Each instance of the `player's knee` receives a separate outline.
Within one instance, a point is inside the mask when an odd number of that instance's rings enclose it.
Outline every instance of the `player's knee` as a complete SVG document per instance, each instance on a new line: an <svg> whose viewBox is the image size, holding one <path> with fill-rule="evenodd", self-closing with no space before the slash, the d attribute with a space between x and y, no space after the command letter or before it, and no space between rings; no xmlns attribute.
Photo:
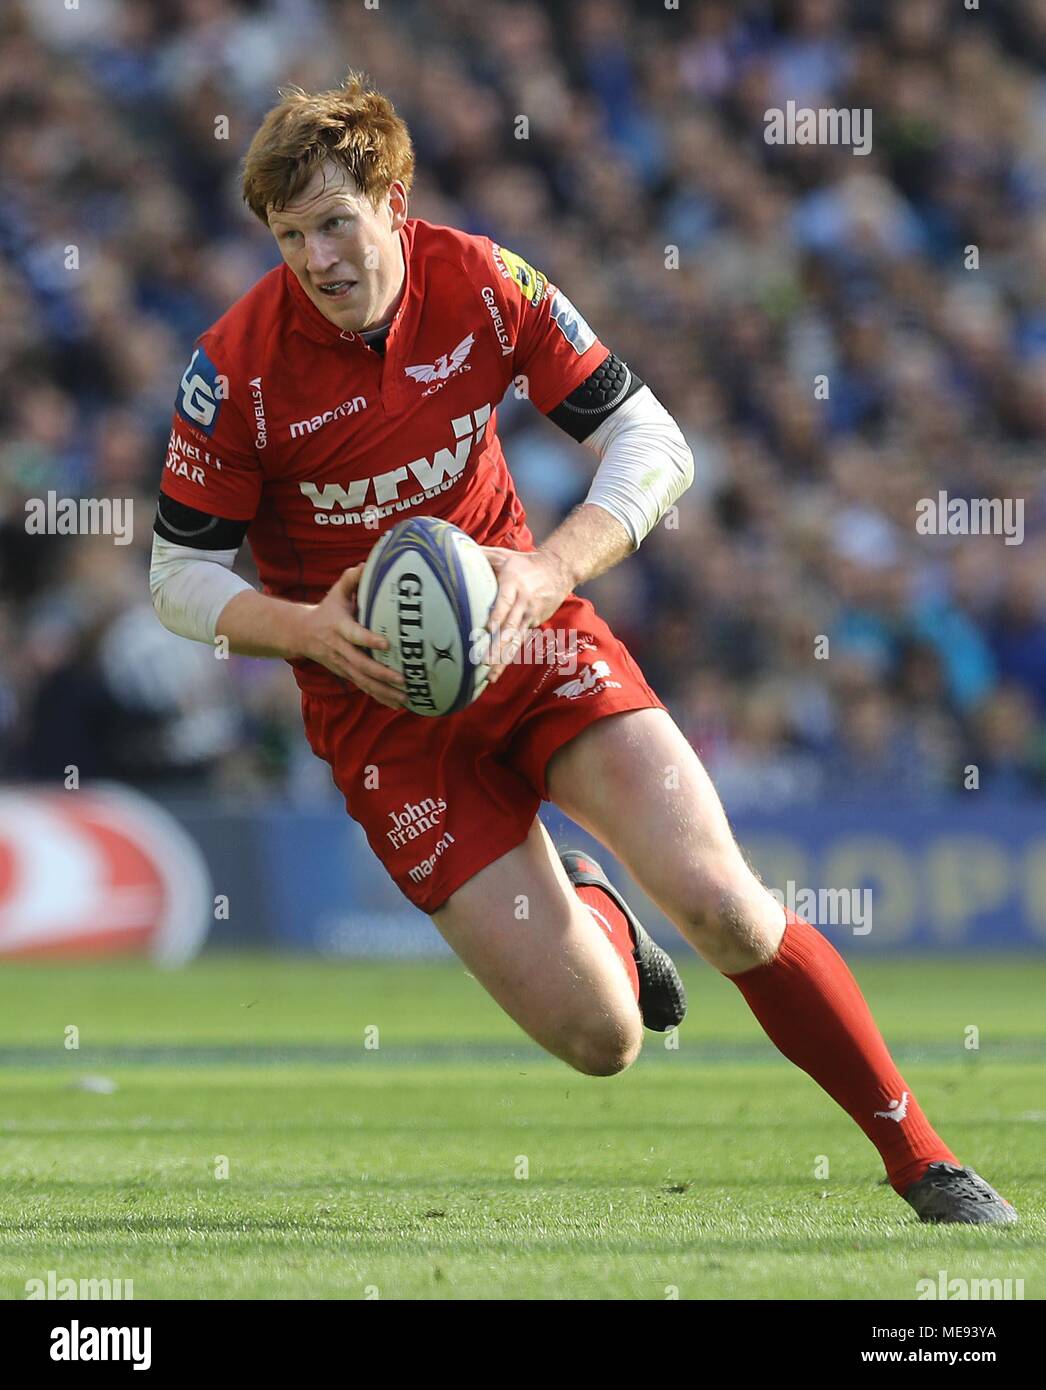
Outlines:
<svg viewBox="0 0 1046 1390"><path fill-rule="evenodd" d="M637 1016L635 1024L609 1021L599 1026L590 1028L576 1035L570 1042L567 1059L573 1068L586 1075L608 1077L624 1071L636 1060L642 1045L642 1028Z"/></svg>

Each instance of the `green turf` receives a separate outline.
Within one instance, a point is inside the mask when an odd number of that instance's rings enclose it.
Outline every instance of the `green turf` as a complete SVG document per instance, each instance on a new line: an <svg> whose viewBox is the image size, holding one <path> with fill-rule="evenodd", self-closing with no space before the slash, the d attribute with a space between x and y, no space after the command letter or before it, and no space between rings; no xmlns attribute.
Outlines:
<svg viewBox="0 0 1046 1390"><path fill-rule="evenodd" d="M609 1081L582 1077L527 1044L459 966L321 964L291 959L211 958L175 974L133 966L5 966L0 976L0 1060L6 1065L0 1135L0 1297L23 1298L28 1278L133 1278L135 1298L648 1298L915 1298L919 1278L1023 1279L1026 1299L1046 1295L1046 1189L1042 1162L1046 1101L1046 961L873 962L857 973L907 1076L944 1137L1020 1206L1023 1222L1007 1228L925 1228L879 1179L879 1159L859 1130L802 1074L776 1058L734 988L703 967L687 972L693 1008L674 1052L653 1035L634 1070ZM112 1095L76 1089L92 1075L116 1082ZM79 1049L64 1047L67 1026L79 1028ZM363 1045L369 1025L378 1026L378 1049ZM969 1026L979 1028L979 1049L964 1046ZM829 1177L814 1176L819 1155L828 1158ZM221 1155L230 1175L214 1176Z"/></svg>

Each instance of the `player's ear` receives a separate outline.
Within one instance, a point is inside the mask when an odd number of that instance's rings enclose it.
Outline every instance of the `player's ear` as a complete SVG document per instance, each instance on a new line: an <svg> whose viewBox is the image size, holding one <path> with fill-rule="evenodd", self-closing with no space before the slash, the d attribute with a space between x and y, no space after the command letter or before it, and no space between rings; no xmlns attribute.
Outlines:
<svg viewBox="0 0 1046 1390"><path fill-rule="evenodd" d="M407 219L408 210L406 189L401 181L395 180L391 183L388 193L388 204L391 215L391 229L395 231L400 229Z"/></svg>

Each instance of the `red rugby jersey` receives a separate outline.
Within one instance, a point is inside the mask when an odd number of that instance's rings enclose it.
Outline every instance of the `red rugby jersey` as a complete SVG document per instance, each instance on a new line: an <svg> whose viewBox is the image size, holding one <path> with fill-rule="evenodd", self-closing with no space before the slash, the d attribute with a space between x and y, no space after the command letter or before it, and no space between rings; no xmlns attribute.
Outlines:
<svg viewBox="0 0 1046 1390"><path fill-rule="evenodd" d="M406 272L405 291L381 355L322 316L285 264L270 271L199 338L179 386L162 485L165 495L213 515L250 522L247 536L264 589L275 596L315 603L346 569L363 560L382 533L409 514L434 514L458 525L480 543L530 551L534 544L496 433L496 407L509 386L526 393L536 408L547 413L584 381L609 353L568 299L538 271L489 239L411 218L401 230ZM292 663L301 687L314 691L344 688L338 679L313 662Z"/></svg>

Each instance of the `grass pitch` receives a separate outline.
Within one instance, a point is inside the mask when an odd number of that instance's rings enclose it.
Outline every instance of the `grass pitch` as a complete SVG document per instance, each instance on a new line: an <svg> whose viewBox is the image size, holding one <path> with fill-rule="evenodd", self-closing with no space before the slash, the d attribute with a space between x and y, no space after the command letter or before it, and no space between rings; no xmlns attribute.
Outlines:
<svg viewBox="0 0 1046 1390"><path fill-rule="evenodd" d="M0 1142L0 1297L24 1298L28 1279L133 1279L134 1298L915 1299L920 1278L1023 1279L1025 1299L1046 1296L1046 1016L1044 959L872 962L856 972L907 1079L948 1143L1019 1206L1022 1223L1008 1228L925 1228L880 1179L883 1169L868 1141L807 1077L776 1056L733 986L699 964L686 971L692 1010L674 1051L654 1034L633 1070L614 1079L582 1078L526 1041L458 965L349 964L252 957L206 958L176 974L136 965L58 966L6 965L0 973L0 1054L5 1076Z"/></svg>

